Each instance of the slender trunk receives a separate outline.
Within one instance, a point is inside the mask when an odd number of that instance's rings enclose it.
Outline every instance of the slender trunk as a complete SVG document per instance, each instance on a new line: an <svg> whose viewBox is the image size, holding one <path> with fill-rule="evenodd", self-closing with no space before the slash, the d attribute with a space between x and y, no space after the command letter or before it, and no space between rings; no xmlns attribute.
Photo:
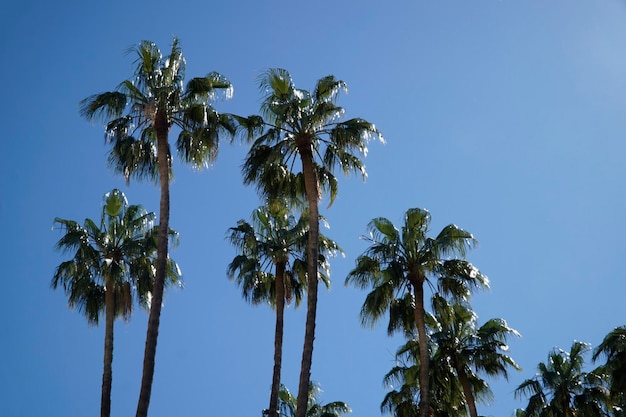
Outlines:
<svg viewBox="0 0 626 417"><path fill-rule="evenodd" d="M421 417L427 417L429 413L429 372L430 356L429 352L425 321L423 280L416 277L410 280L414 290L415 304L414 317L418 333L419 352L420 360L420 372L419 376L420 388L420 400L419 405Z"/></svg>
<svg viewBox="0 0 626 417"><path fill-rule="evenodd" d="M105 329L104 352L104 360L102 384L101 407L101 417L109 417L111 404L112 376L113 347L114 337L115 303L115 292L113 289L114 284L111 279L107 279L105 293Z"/></svg>
<svg viewBox="0 0 626 417"><path fill-rule="evenodd" d="M307 309L304 342L297 400L296 417L305 417L307 408L315 333L318 285L319 225L319 211L318 207L319 195L316 172L313 163L312 145L309 143L304 146L299 146L306 192L309 206L309 232L307 248L307 276L308 280L307 301Z"/></svg>
<svg viewBox="0 0 626 417"><path fill-rule="evenodd" d="M286 263L281 261L276 264L276 279L275 283L276 289L275 294L276 300L276 318L274 348L274 363L271 392L268 413L269 417L278 417L278 399L281 380L282 354L284 319L285 293L285 273Z"/></svg>
<svg viewBox="0 0 626 417"><path fill-rule="evenodd" d="M157 136L157 152L160 186L160 206L158 231L156 276L153 287L144 356L142 380L136 416L143 417L148 416L148 411L154 374L156 351L166 271L168 251L168 238L170 205L169 184L170 163L168 139L169 127L165 113L158 111L155 122L155 128Z"/></svg>
<svg viewBox="0 0 626 417"><path fill-rule="evenodd" d="M465 399L468 409L470 417L478 417L475 400L470 384L469 380L465 371L454 361L454 366L455 366L458 377L463 389Z"/></svg>

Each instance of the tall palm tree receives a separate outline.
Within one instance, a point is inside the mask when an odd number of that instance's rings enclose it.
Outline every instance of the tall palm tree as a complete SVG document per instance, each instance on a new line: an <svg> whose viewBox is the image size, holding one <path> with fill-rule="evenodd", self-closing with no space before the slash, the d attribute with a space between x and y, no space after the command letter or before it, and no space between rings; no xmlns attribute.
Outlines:
<svg viewBox="0 0 626 417"><path fill-rule="evenodd" d="M451 224L447 226L434 238L428 237L430 218L429 212L423 209L413 208L406 211L402 228L398 230L390 220L381 217L372 220L369 225L369 237L364 237L370 244L369 248L357 259L356 266L349 274L345 284L351 283L363 289L373 287L372 291L368 294L361 311L362 325L373 325L388 311L392 313L410 308L417 331L420 351L420 403L419 407L421 416L426 417L429 409L429 350L424 303L424 283L428 284L445 295L451 295L458 299L466 299L474 288L488 287L488 280L478 269L464 259L448 258L452 256L464 258L467 250L477 242L470 233ZM390 313L389 332L400 329L393 321L399 319Z"/></svg>
<svg viewBox="0 0 626 417"><path fill-rule="evenodd" d="M129 205L125 195L119 190L115 189L105 195L100 225L87 217L82 226L77 221L55 218L55 224L65 233L55 246L59 251L73 253L73 259L62 262L57 268L52 280L52 288L63 287L69 298L68 303L71 308L76 308L86 316L89 324L97 325L101 314L105 316L104 366L102 382L101 417L110 416L114 327L114 319L121 317L128 321L131 315L134 295L138 298L140 305L147 307L150 301L150 293L154 279L153 266L156 259L157 241L155 231L152 226L155 217L154 213L149 213L140 205ZM168 258L167 273L169 283L179 282L179 271L175 262ZM175 232L170 230L170 237L175 237Z"/></svg>
<svg viewBox="0 0 626 417"><path fill-rule="evenodd" d="M601 356L606 356L606 363L599 369L610 376L610 384L611 394L613 397L626 396L626 326L617 327L607 334L599 346L593 352L592 360L595 361Z"/></svg>
<svg viewBox="0 0 626 417"><path fill-rule="evenodd" d="M239 118L240 125L248 131L249 138L254 140L243 167L245 184L255 183L264 196L305 196L309 214L309 239L307 247L308 271L306 324L298 394L298 417L304 417L310 378L315 330L318 285L317 272L319 229L319 203L321 191L329 191L331 205L337 193L337 182L333 174L335 167L339 166L345 174L356 172L365 177L365 168L358 154L365 156L369 139L376 136L382 141L382 135L373 124L359 118L340 121L345 109L335 104L339 92L347 89L346 83L330 75L318 80L313 93L296 87L289 73L283 69L270 69L259 78L263 99L261 106L261 116ZM301 164L301 171L293 169L298 158Z"/></svg>
<svg viewBox="0 0 626 417"><path fill-rule="evenodd" d="M351 412L350 407L346 403L339 401L331 402L323 405L319 403L318 396L322 391L318 383L311 382L307 391L307 404L305 417L340 417ZM297 410L297 398L293 396L287 388L281 385L280 396L280 413L281 417L295 417Z"/></svg>
<svg viewBox="0 0 626 417"><path fill-rule="evenodd" d="M457 379L460 383L468 410L471 417L478 417L476 406L476 392L474 387L478 386L483 396L489 396L491 392L487 383L477 373L483 373L489 376L495 376L502 375L508 379L508 368L521 369L510 356L504 353L508 350L507 340L509 336L519 336L518 332L507 325L505 320L497 318L489 320L481 326L477 328L477 317L468 304L462 302L456 303L450 303L444 298L436 294L433 298L433 314L429 314L427 318L428 325L433 331L430 336L440 355L448 359Z"/></svg>
<svg viewBox="0 0 626 417"><path fill-rule="evenodd" d="M295 298L296 307L300 302L306 277L306 250L308 226L307 216L301 216L297 222L286 203L282 200L269 202L255 210L252 215L252 224L240 219L236 228L231 228L228 237L232 244L240 251L227 268L230 279L235 279L241 288L244 298L254 304L267 302L276 310L276 319L274 343L274 364L269 406L266 412L271 417L278 417L278 403L281 377L284 312L285 305ZM329 265L326 257L342 251L335 242L321 235L320 241L319 275L328 288L329 282Z"/></svg>
<svg viewBox="0 0 626 417"><path fill-rule="evenodd" d="M574 341L569 352L554 348L549 354L547 363L538 363L538 372L533 378L525 380L515 391L515 397L528 396L528 404L524 410L517 410L517 415L525 417L584 417L605 416L604 410L607 403L607 394L603 384L602 377L592 372L588 373L584 371L584 355L591 350L589 344Z"/></svg>
<svg viewBox="0 0 626 417"><path fill-rule="evenodd" d="M169 188L172 159L169 142L169 132L173 125L180 127L176 148L181 159L199 169L210 164L217 156L219 137L224 134L231 135L236 130L230 117L217 112L210 104L219 91L230 97L233 87L223 75L213 72L204 77L192 78L184 88L185 62L178 40L174 38L170 55L164 58L157 45L149 41L141 41L135 50L137 56L134 79L122 81L115 91L92 95L80 102L80 114L89 120L102 119L106 122L105 141L112 146L108 156L109 165L115 170L123 174L128 182L131 177L158 180L160 188L159 231L156 274L147 332L141 388L136 416L143 417L147 416L154 373L155 358L168 253L167 235L170 210L170 193Z"/></svg>

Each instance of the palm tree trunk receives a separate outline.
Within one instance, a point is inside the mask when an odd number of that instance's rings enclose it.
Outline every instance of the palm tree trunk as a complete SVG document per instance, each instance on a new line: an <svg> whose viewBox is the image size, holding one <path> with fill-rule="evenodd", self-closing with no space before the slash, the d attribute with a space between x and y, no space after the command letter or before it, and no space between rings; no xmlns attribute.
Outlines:
<svg viewBox="0 0 626 417"><path fill-rule="evenodd" d="M458 377L463 389L464 395L468 409L470 417L478 417L475 400L467 375L464 370L455 363L454 365L456 369Z"/></svg>
<svg viewBox="0 0 626 417"><path fill-rule="evenodd" d="M268 416L271 417L278 417L278 400L281 378L282 354L284 319L285 293L284 275L286 266L285 262L280 262L276 264L276 279L275 283L276 289L275 295L276 299L276 318L274 348L274 364Z"/></svg>
<svg viewBox="0 0 626 417"><path fill-rule="evenodd" d="M110 417L111 400L112 378L113 344L114 336L115 302L115 292L113 288L114 284L111 279L107 279L105 291L105 329L104 352L104 360L102 384L101 403L101 417Z"/></svg>
<svg viewBox="0 0 626 417"><path fill-rule="evenodd" d="M430 357L428 345L428 340L426 331L424 301L423 280L416 277L408 280L413 284L415 303L414 317L418 333L418 338L420 362L420 373L419 377L420 383L420 417L427 417L429 414L429 365Z"/></svg>
<svg viewBox="0 0 626 417"><path fill-rule="evenodd" d="M299 148L305 185L309 208L309 232L307 248L307 270L308 274L307 309L304 342L297 402L296 417L305 417L307 408L315 333L318 285L318 276L317 269L319 253L319 210L318 206L319 196L317 178L313 163L312 147L310 141Z"/></svg>
<svg viewBox="0 0 626 417"><path fill-rule="evenodd" d="M158 110L154 126L157 136L157 152L160 186L160 206L158 231L156 276L153 287L144 356L142 380L137 410L136 417L147 417L154 374L156 351L166 271L168 251L168 241L170 198L169 182L170 162L168 139L169 126L164 112Z"/></svg>

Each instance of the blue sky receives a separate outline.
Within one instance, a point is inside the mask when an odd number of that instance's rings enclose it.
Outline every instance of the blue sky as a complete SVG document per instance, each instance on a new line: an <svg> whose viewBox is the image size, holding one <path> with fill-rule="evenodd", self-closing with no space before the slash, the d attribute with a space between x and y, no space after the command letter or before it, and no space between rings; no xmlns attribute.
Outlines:
<svg viewBox="0 0 626 417"><path fill-rule="evenodd" d="M143 39L153 40L166 52L174 35L181 39L189 78L218 70L234 83L234 98L215 105L218 110L246 115L258 112L259 98L255 77L267 67L286 67L299 87L311 89L317 79L330 73L347 82L350 92L339 98L349 117L359 116L377 124L388 144L372 143L367 159L368 181L340 176L339 197L324 213L332 226L326 233L343 247L347 257L332 261L333 289L321 293L312 375L324 388L323 401L343 400L353 408L353 417L376 416L385 393L381 378L393 365L393 354L402 340L385 336L384 324L372 330L359 327L358 312L366 293L342 284L366 244L359 239L370 219L383 215L399 223L405 210L416 206L431 210L433 233L452 222L474 233L481 245L468 256L490 278L492 290L473 299L481 323L492 317L503 317L524 336L511 343L511 354L524 369L507 381L494 381L495 404L478 408L483 415L508 416L523 403L513 399L513 390L556 345L568 349L574 339L597 345L606 333L625 322L624 292L626 140L626 4L615 0L510 0L359 2L302 2L270 0L261 2L58 2L4 3L0 8L3 150L0 154L0 225L5 237L1 253L4 284L0 304L0 358L0 417L96 415L99 408L104 328L90 328L81 314L68 310L63 292L49 289L54 268L66 258L52 247L61 234L51 230L53 218L98 218L103 194L118 186L132 203L158 210L158 189L148 182L127 185L107 168L102 125L87 123L78 116L78 102L91 94L110 90L132 74L132 58L123 52ZM201 415L258 416L267 405L272 368L273 314L269 308L248 306L224 273L235 252L224 239L226 230L260 204L253 188L243 186L239 170L247 146L223 142L216 165L200 173L176 163L172 188L171 225L181 233L181 244L172 254L184 271L185 289L168 292L163 310L150 416ZM147 314L137 308L129 324L116 324L112 416L133 415L138 397ZM287 311L283 382L296 391L306 308Z"/></svg>

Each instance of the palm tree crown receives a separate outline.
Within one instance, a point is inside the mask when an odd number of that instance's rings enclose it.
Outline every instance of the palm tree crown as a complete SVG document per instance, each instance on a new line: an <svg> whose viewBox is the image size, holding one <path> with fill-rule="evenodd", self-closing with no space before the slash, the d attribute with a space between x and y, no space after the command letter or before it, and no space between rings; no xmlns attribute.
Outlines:
<svg viewBox="0 0 626 417"><path fill-rule="evenodd" d="M338 165L344 173L356 172L366 178L365 168L358 155L367 156L367 143L374 136L384 142L382 135L375 125L360 118L339 121L346 111L335 103L340 91L347 91L347 84L331 75L319 79L313 92L296 88L289 73L285 69L274 68L259 76L261 90L264 95L261 107L261 116L253 116L246 119L239 118L240 124L254 141L243 168L245 184L256 184L263 195L298 195L318 199L318 194L310 196L305 184L306 172L292 170L297 158L308 158L312 164L318 187L329 192L331 204L336 196L337 184L333 171Z"/></svg>
<svg viewBox="0 0 626 417"><path fill-rule="evenodd" d="M105 141L112 146L108 158L109 163L114 170L123 174L128 181L133 176L140 179L146 177L156 181L159 177L157 157L157 134L160 130L167 132L175 125L181 129L175 146L181 159L196 168L201 168L213 162L217 156L220 134L233 135L235 127L231 117L217 112L210 103L221 93L227 98L231 98L233 89L231 83L219 73L212 72L203 77L192 78L184 87L186 63L178 40L174 39L169 56L164 57L155 43L143 40L136 48L137 59L134 79L122 81L115 91L96 94L88 97L80 102L80 114L88 120L101 119L106 120ZM171 156L168 150L167 159L171 169Z"/></svg>
<svg viewBox="0 0 626 417"><path fill-rule="evenodd" d="M279 267L285 272L284 293L285 299L289 304L293 298L298 306L306 287L306 248L308 240L308 215L302 214L297 221L284 200L279 201L273 200L253 211L250 222L239 220L236 227L230 228L227 237L239 252L227 268L228 277L235 280L242 290L242 297L253 304L268 303L275 309L277 300L276 273ZM324 235L320 235L318 262L318 277L328 288L330 284L330 266L328 259L344 252L335 242ZM321 221L327 222L322 216Z"/></svg>
<svg viewBox="0 0 626 417"><path fill-rule="evenodd" d="M488 399L492 397L491 391L488 384L477 374L481 373L490 376L496 376L501 375L508 379L508 368L521 369L512 358L505 353L508 349L507 340L509 336L520 336L516 330L508 326L505 320L498 318L490 319L481 326L477 326L477 316L467 303L463 302L450 303L443 297L436 294L433 298L433 314L428 314L427 323L432 330L430 336L437 351L436 355L447 358L454 373L460 383L468 410L471 417L478 417L476 406L476 397Z"/></svg>
<svg viewBox="0 0 626 417"><path fill-rule="evenodd" d="M267 302L274 308L276 304L276 273L279 269L285 273L287 281L283 284L283 290L287 289L284 298L288 301L295 297L296 305L300 302L303 292L302 283L298 272L305 272L300 270L299 265L304 258L303 253L306 249L306 231L308 223L305 218L296 219L282 204L269 204L258 208L252 213L251 223L244 220L239 220L236 227L229 229L228 238L233 245L238 249L238 254L228 266L228 276L239 284L244 298L254 304Z"/></svg>
<svg viewBox="0 0 626 417"><path fill-rule="evenodd" d="M433 295L433 313L428 313L426 319L429 332L429 349L430 355L429 378L429 415L436 416L461 417L466 415L477 416L475 402L479 400L485 402L491 400L493 395L486 381L481 378L479 374L508 376L508 368L520 369L518 365L505 353L508 349L506 339L512 335L519 336L518 332L511 328L501 319L491 319L481 326L477 327L477 317L467 302L457 302L451 303L439 295ZM396 353L396 365L384 378L385 385L391 388L381 405L381 410L397 417L411 417L419 415L420 379L419 339L411 338Z"/></svg>
<svg viewBox="0 0 626 417"><path fill-rule="evenodd" d="M348 275L345 283L351 283L361 288L374 287L367 296L361 311L362 325L372 325L388 311L390 318L388 329L390 333L401 330L410 335L413 328L417 329L420 351L420 413L424 417L428 414L428 389L429 381L428 370L429 360L428 339L425 320L424 297L424 283L428 284L443 294L452 296L459 300L467 299L474 288L488 287L488 278L470 263L463 259L468 248L474 245L476 241L470 233L453 225L448 225L434 238L429 237L430 213L424 209L414 208L406 211L403 227L399 231L390 220L381 217L372 220L369 225L369 236L365 238L370 244L369 248L357 259L356 266ZM455 255L461 258L450 258Z"/></svg>
<svg viewBox="0 0 626 417"><path fill-rule="evenodd" d="M381 406L381 411L386 412L396 417L415 417L420 415L420 385L419 378L421 373L419 343L417 339L411 339L398 349L395 356L396 364L384 377L384 385L392 389L385 396ZM463 417L467 415L465 408L465 401L462 388L449 359L442 354L433 343L429 341L429 350L431 354L429 370L429 415L435 417Z"/></svg>
<svg viewBox="0 0 626 417"><path fill-rule="evenodd" d="M118 188L104 195L100 225L88 217L82 226L77 221L55 218L55 223L64 233L55 246L59 251L73 253L73 259L62 262L57 268L52 281L52 288L62 287L68 296L68 304L85 315L89 323L97 325L101 314L105 312L105 293L110 289L115 296L115 317L129 319L132 312L133 299L136 298L141 306L149 307L151 297L150 293L154 279L154 264L156 260L157 238L154 226L155 213L147 212L141 205L129 205L125 195ZM181 285L179 267L172 259L168 259L168 284ZM169 235L173 242L177 242L178 233L171 229Z"/></svg>
<svg viewBox="0 0 626 417"><path fill-rule="evenodd" d="M569 352L559 349L554 349L548 356L548 362L538 364L538 373L531 379L525 380L515 391L515 397L528 396L528 406L523 410L518 410L516 415L527 417L557 417L562 416L567 417L586 416L584 417L605 416L604 409L606 404L607 394L603 386L602 377L592 372L588 373L584 371L584 355L591 350L589 344L574 341Z"/></svg>

